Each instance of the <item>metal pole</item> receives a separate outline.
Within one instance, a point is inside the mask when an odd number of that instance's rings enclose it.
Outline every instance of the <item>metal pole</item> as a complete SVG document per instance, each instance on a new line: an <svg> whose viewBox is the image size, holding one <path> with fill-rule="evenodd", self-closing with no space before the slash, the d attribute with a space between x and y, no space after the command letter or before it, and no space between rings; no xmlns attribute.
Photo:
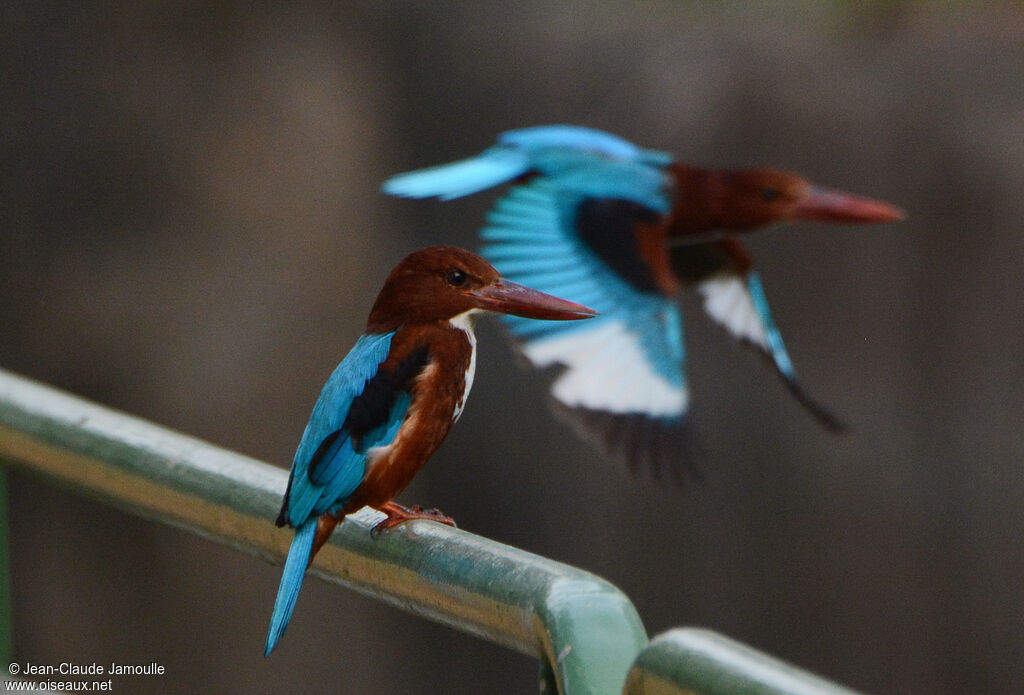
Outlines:
<svg viewBox="0 0 1024 695"><path fill-rule="evenodd" d="M623 695L856 695L854 692L714 632L695 628L678 628L659 635L641 652L629 674Z"/></svg>
<svg viewBox="0 0 1024 695"><path fill-rule="evenodd" d="M413 613L547 661L561 695L620 693L631 662L646 642L646 632L632 603L611 584L586 572L465 532L423 520L404 524L374 539L369 533L380 514L365 509L346 520L318 556L310 572ZM37 474L131 512L185 529L279 564L286 555L292 532L272 525L286 484L286 471L0 370L0 458L12 467Z"/></svg>

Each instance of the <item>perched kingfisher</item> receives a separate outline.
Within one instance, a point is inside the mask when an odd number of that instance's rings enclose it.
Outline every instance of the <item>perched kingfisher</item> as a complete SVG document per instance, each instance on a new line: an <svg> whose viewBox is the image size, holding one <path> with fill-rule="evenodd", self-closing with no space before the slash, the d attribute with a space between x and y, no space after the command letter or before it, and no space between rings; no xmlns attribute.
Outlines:
<svg viewBox="0 0 1024 695"><path fill-rule="evenodd" d="M476 361L476 342L472 326L473 315L484 310L532 319L571 320L593 318L595 310L507 281L483 258L462 249L435 245L410 254L392 270L371 310L365 332L327 381L315 405L295 455L277 526L292 525L297 530L287 557L270 624L265 655L274 649L289 622L308 564L341 520L349 513L368 505L388 515L374 530L387 529L409 519L424 518L453 524L437 510L406 509L392 502L436 450L462 412L473 381Z"/></svg>
<svg viewBox="0 0 1024 695"><path fill-rule="evenodd" d="M570 295L600 311L600 318L579 325L535 324L511 318L506 321L528 360L537 367L559 365L563 370L551 385L555 410L608 455L625 462L631 469L646 468L656 479L681 476L678 464L689 464L696 453L687 418L689 396L683 369L682 320L674 295L682 289L696 289L710 318L737 339L760 349L797 399L827 428L840 431L843 423L804 392L771 315L762 285L748 252L733 235L784 220L817 220L845 223L891 222L903 218L902 211L887 203L816 186L796 174L774 170L707 170L676 162L670 154L641 148L613 134L583 127L556 125L513 130L500 135L497 144L472 158L395 176L383 184L384 192L403 197L453 199L508 182L515 184L490 211L480 237L486 242L481 252L503 275L552 293Z"/></svg>

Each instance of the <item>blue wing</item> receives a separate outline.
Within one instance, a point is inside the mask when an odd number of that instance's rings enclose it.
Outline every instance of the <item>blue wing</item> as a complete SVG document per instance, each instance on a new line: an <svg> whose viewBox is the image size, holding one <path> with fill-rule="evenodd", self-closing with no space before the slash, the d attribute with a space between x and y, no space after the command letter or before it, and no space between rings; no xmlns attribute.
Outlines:
<svg viewBox="0 0 1024 695"><path fill-rule="evenodd" d="M293 611L311 555L319 515L339 509L358 486L365 475L367 454L371 448L390 445L402 425L411 402L408 392L403 390L388 399L373 399L387 411L362 416L361 423L372 423L358 433L353 426L346 427L352 406L370 387L389 352L393 333L362 336L328 379L314 407L295 456L278 524L296 526L296 533L289 550L273 610L265 648L265 656L271 653L284 633Z"/></svg>
<svg viewBox="0 0 1024 695"><path fill-rule="evenodd" d="M394 333L374 335L363 335L328 379L313 409L294 458L288 487L278 524L286 523L297 527L310 518L314 518L340 505L359 485L365 472L367 445L357 447L343 427L353 401L361 394L366 384L377 374L379 366L387 357ZM389 427L371 434L370 446L386 445L394 436L403 419L408 404L400 398L389 418Z"/></svg>
<svg viewBox="0 0 1024 695"><path fill-rule="evenodd" d="M542 322L502 316L521 344L523 353L536 366L559 365L564 369L551 386L558 413L612 455L632 466L643 464L656 474L665 467L675 472L677 463L693 463L692 437L682 423L688 407L688 392L683 373L682 319L676 304L637 278L621 272L610 258L599 255L588 241L589 229L580 228L581 212L592 201L610 197L657 217L669 209L659 172L634 163L604 162L590 166L589 173L571 169L559 176L544 177L515 188L497 203L480 235L487 243L480 252L508 279L588 305L600 312L599 317L580 323ZM632 254L632 225L637 219L629 216L600 233L614 235L621 254Z"/></svg>
<svg viewBox="0 0 1024 695"><path fill-rule="evenodd" d="M671 158L668 154L640 148L634 144L618 136L592 128L569 125L549 125L523 128L502 133L498 138L499 145L520 150L531 155L541 152L553 150L573 151L584 153L593 158L599 156L611 159L652 163L665 163Z"/></svg>
<svg viewBox="0 0 1024 695"><path fill-rule="evenodd" d="M416 198L437 197L448 200L478 192L513 180L533 171L551 175L601 159L628 161L661 167L671 161L670 154L642 149L619 137L599 130L570 125L552 125L526 128L506 132L499 136L497 145L474 157L443 165L397 175L384 182L381 190L391 195Z"/></svg>
<svg viewBox="0 0 1024 695"><path fill-rule="evenodd" d="M397 175L385 181L381 189L390 195L415 198L421 198L437 196L444 201L475 193L511 180L526 173L529 168L529 157L523 152L504 147L495 147L471 158L452 163Z"/></svg>

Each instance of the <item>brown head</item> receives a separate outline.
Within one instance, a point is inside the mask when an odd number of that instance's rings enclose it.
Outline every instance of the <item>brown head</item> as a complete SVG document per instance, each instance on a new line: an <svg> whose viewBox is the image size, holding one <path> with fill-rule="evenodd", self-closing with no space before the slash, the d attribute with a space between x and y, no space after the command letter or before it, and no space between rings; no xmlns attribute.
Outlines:
<svg viewBox="0 0 1024 695"><path fill-rule="evenodd" d="M815 185L797 174L781 170L763 169L733 170L705 170L683 165L673 165L673 173L676 177L680 190L675 212L674 233L678 235L716 230L747 230L785 220L816 220L837 223L875 223L896 221L904 217L903 211L887 203Z"/></svg>
<svg viewBox="0 0 1024 695"><path fill-rule="evenodd" d="M478 255L460 248L445 246L431 246L412 253L400 262L390 273L371 311L367 325L367 333L382 333L395 330L400 326L445 321L471 311L490 311L538 319L573 320L594 317L598 313L584 306L504 280L490 264Z"/></svg>

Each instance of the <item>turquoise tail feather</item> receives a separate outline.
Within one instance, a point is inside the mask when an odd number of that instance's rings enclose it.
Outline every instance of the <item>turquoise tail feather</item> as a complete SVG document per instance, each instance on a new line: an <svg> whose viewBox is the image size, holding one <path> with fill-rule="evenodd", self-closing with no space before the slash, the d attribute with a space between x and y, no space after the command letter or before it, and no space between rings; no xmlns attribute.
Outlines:
<svg viewBox="0 0 1024 695"><path fill-rule="evenodd" d="M285 630L292 615L310 557L317 526L317 518L313 517L298 527L287 557L272 615L265 648L265 656L269 656L279 641Z"/></svg>

